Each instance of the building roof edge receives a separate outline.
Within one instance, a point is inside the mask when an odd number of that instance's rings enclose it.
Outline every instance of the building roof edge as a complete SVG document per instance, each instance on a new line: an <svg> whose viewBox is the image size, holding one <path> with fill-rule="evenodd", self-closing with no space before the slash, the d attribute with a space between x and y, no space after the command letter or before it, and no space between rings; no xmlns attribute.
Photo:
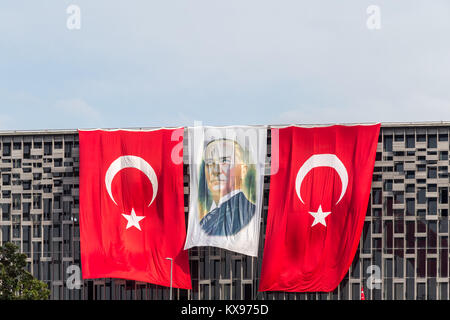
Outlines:
<svg viewBox="0 0 450 320"><path fill-rule="evenodd" d="M422 122L371 122L349 123L339 123L317 124L280 124L266 125L269 127L282 127L291 126L310 127L319 126L344 125L352 126L357 125L369 125L379 123L381 123L381 127L389 128L404 127L433 127L450 126L450 121L426 121ZM48 134L50 135L59 134L77 134L79 130L87 131L90 130L99 130L99 128L82 128L78 129L42 129L20 130L0 130L0 136L21 135L44 135ZM174 127L143 127L121 128L102 128L101 130L109 131L126 130L138 131L140 130L145 131L161 129L173 129L182 128L182 126L178 126ZM247 125L250 127L260 127L265 125Z"/></svg>

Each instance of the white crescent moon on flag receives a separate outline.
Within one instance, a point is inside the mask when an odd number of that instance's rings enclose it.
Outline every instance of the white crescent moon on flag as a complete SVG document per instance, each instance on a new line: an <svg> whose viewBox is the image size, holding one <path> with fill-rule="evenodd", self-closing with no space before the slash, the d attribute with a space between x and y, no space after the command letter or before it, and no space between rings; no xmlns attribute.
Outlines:
<svg viewBox="0 0 450 320"><path fill-rule="evenodd" d="M105 182L107 191L113 202L117 205L111 192L111 188L112 182L116 174L121 170L127 168L135 168L143 172L149 179L152 185L153 191L153 196L148 206L150 206L154 200L156 196L158 188L158 184L157 177L154 170L149 163L140 157L129 155L125 155L127 156L122 156L113 161L109 167L105 175Z"/></svg>
<svg viewBox="0 0 450 320"><path fill-rule="evenodd" d="M336 204L340 202L344 195L346 191L348 184L348 175L347 171L345 167L339 158L334 154L316 154L312 156L302 165L297 174L295 188L298 196L302 203L304 203L300 191L303 180L309 171L317 167L330 167L336 170L341 180L342 186L342 190L339 198Z"/></svg>

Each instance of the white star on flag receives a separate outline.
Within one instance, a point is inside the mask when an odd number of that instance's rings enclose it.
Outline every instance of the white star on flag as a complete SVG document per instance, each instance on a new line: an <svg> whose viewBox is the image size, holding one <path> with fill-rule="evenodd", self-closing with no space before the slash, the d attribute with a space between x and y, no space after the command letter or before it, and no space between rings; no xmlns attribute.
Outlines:
<svg viewBox="0 0 450 320"><path fill-rule="evenodd" d="M327 226L326 224L325 217L326 217L332 212L323 212L321 206L320 204L317 212L309 212L314 218L313 224L310 226L312 227L318 223L320 223L326 227Z"/></svg>
<svg viewBox="0 0 450 320"><path fill-rule="evenodd" d="M144 216L137 216L134 210L134 208L133 207L130 215L125 214L121 214L127 219L128 222L126 228L127 229L131 227L135 227L139 230L141 231L140 224L139 226L139 221L140 221L146 217Z"/></svg>

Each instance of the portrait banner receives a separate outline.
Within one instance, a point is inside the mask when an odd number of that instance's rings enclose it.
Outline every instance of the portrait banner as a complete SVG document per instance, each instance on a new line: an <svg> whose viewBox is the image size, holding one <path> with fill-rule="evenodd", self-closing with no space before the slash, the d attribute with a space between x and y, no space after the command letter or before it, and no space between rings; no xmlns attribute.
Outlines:
<svg viewBox="0 0 450 320"><path fill-rule="evenodd" d="M242 127L234 126L232 127L192 127L188 129L189 164L190 170L190 195L188 228L185 249L197 246L213 246L252 256L257 256L259 239L265 165L267 140L267 127Z"/></svg>

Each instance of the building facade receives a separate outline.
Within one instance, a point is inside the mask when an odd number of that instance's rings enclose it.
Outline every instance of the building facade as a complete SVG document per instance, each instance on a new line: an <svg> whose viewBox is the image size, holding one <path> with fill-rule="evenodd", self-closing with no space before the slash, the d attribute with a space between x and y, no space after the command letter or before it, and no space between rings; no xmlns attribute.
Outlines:
<svg viewBox="0 0 450 320"><path fill-rule="evenodd" d="M251 257L212 247L197 247L189 250L193 290L173 289L174 299L293 299L308 300L321 299L344 300L359 299L363 287L366 299L449 299L449 233L448 222L450 181L449 177L450 123L393 124L382 124L379 138L370 200L359 247L349 271L336 290L330 293L302 293L258 292L268 205L270 182L270 175L265 176L262 222L258 258ZM0 132L0 243L13 242L27 255L28 269L35 277L46 282L51 290L51 298L56 300L117 299L169 299L169 288L141 282L116 279L77 280L81 277L80 247L78 215L79 211L79 154L78 135L75 130L43 131ZM184 167L185 209L187 219L189 192L189 172L187 163ZM266 167L268 174L270 166L270 155L268 153ZM268 142L270 146L270 129Z"/></svg>

